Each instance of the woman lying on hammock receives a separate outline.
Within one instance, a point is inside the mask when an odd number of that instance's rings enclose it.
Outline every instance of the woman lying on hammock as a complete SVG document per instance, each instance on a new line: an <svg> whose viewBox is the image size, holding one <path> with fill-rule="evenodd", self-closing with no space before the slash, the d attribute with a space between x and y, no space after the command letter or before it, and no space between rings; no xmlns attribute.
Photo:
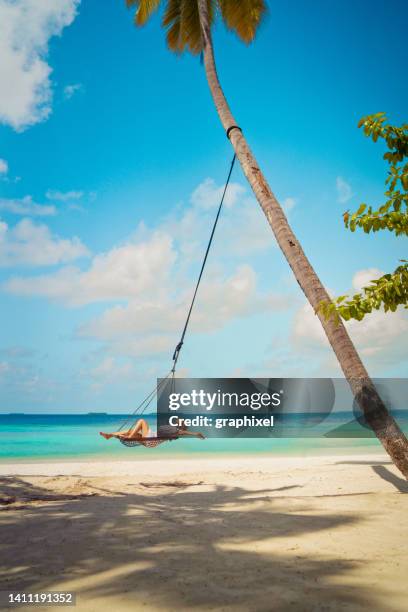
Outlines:
<svg viewBox="0 0 408 612"><path fill-rule="evenodd" d="M159 427L157 434L152 430L144 419L139 419L133 427L125 431L119 431L110 433L100 432L101 437L102 436L107 440L114 438L126 440L141 440L154 438L167 439L171 440L181 436L193 436L201 439L205 438L203 434L199 432L190 432L181 419L178 420L178 426L164 425Z"/></svg>

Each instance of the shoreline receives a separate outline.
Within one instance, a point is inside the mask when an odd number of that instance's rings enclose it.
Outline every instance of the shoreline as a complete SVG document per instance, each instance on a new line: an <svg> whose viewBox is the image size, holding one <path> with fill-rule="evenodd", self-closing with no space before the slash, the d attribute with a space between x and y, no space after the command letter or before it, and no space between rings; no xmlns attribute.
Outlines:
<svg viewBox="0 0 408 612"><path fill-rule="evenodd" d="M337 462L357 460L369 464L391 464L389 457L384 453L367 454L361 453L343 454L321 454L302 456L272 455L259 455L245 456L229 455L213 457L192 456L150 459L125 459L121 458L98 460L77 460L39 461L0 462L0 476L29 475L35 476L39 474L39 468L48 475L69 475L78 471L83 475L106 476L116 476L119 470L122 475L129 474L135 476L135 466L137 466L137 474L151 473L153 467L155 474L169 474L182 471L182 473L222 473L228 467L238 470L250 468L255 471L266 469L271 473L277 470L282 471L292 468L310 469L321 465L323 461L329 465Z"/></svg>
<svg viewBox="0 0 408 612"><path fill-rule="evenodd" d="M330 457L345 455L367 456L380 455L385 451L376 439L355 438L317 439L316 446L310 447L304 441L309 441L313 438L298 438L292 440L300 440L301 444L283 448L279 444L266 449L257 450L253 448L229 449L192 450L188 448L180 450L167 449L160 447L156 449L139 448L113 451L107 445L104 451L76 454L39 455L15 456L0 455L0 466L19 464L75 463L82 462L89 463L120 462L126 461L137 462L143 461L154 462L178 460L176 461L205 461L209 459L220 460L231 458L239 458L246 456L249 460L265 458L277 459L286 458ZM340 444L344 441L348 440L349 444ZM287 441L291 439L278 439Z"/></svg>
<svg viewBox="0 0 408 612"><path fill-rule="evenodd" d="M72 463L91 463L120 462L137 462L144 461L148 462L169 461L198 461L232 459L247 456L249 461L254 458L292 458L335 457L345 455L367 456L380 455L384 452L380 444L376 444L372 446L366 445L356 446L331 446L312 449L293 449L282 451L278 449L255 451L237 451L183 452L172 451L154 455L154 449L147 451L152 454L147 456L146 449L142 449L139 458L136 454L141 449L129 449L128 454L135 453L134 457L125 457L124 453L113 453L106 452L78 455L31 457L0 457L0 466L17 464Z"/></svg>

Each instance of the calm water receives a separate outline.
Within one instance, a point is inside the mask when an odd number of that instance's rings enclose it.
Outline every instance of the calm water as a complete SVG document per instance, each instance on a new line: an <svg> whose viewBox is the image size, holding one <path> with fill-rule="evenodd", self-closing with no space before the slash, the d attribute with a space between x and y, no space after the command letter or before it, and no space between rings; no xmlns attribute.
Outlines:
<svg viewBox="0 0 408 612"><path fill-rule="evenodd" d="M142 447L127 448L115 440L106 441L99 435L99 431L111 431L119 428L126 416L122 415L89 414L85 415L4 415L0 416L0 460L47 459L67 459L115 457L122 459L140 457L152 459L195 453L208 455L225 454L244 454L275 453L289 455L328 452L338 453L352 449L363 452L378 451L382 448L374 437L357 423L351 423L346 414L332 415L330 422L326 421L322 424L311 424L322 434L340 427L346 438L321 437L303 438L265 438L206 439L205 441L194 439L181 439L163 444L155 449L146 449ZM287 431L301 431L305 424L292 415ZM408 411L398 414L398 421L405 431L408 431ZM155 418L147 416L148 421L155 427Z"/></svg>

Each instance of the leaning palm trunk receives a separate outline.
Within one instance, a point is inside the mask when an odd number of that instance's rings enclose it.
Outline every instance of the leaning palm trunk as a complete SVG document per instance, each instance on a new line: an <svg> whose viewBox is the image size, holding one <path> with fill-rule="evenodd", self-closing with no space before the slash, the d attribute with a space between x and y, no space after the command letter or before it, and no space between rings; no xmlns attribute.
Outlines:
<svg viewBox="0 0 408 612"><path fill-rule="evenodd" d="M408 480L408 440L384 405L357 352L342 322L326 319L319 309L320 301L330 301L329 296L302 249L292 230L282 209L266 180L240 129L234 129L229 131L229 137L245 175L264 213L280 247L306 297L319 318L329 342L335 353L339 363L368 424L372 429L399 470ZM209 24L207 0L198 0L203 42L203 50L204 64L209 87L221 122L225 130L236 124L218 79Z"/></svg>

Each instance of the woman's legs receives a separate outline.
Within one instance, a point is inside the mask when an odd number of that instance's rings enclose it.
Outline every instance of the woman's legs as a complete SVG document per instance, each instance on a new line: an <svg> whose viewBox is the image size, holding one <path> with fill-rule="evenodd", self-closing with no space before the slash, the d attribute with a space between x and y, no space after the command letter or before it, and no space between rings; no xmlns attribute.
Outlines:
<svg viewBox="0 0 408 612"><path fill-rule="evenodd" d="M144 419L139 419L133 428L129 430L128 437L137 437L137 433L138 434L143 438L148 436L147 435L149 431L149 427L147 423Z"/></svg>
<svg viewBox="0 0 408 612"><path fill-rule="evenodd" d="M133 428L125 431L119 431L110 433L100 432L103 437L108 440L113 437L118 438L122 437L129 438L147 437L148 431L149 431L149 427L147 423L144 419L139 419L136 423Z"/></svg>

